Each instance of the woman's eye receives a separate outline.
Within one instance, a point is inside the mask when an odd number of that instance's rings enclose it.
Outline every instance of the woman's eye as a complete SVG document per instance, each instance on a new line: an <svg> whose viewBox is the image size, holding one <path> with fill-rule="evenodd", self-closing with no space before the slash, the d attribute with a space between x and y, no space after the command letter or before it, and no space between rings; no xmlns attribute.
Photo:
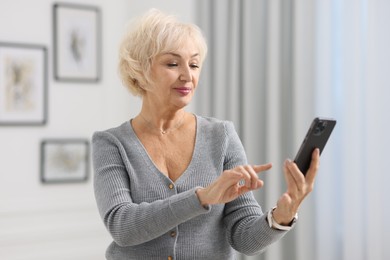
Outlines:
<svg viewBox="0 0 390 260"><path fill-rule="evenodd" d="M170 67L175 67L179 65L176 63L168 63L167 66Z"/></svg>
<svg viewBox="0 0 390 260"><path fill-rule="evenodd" d="M196 69L200 67L196 64L191 64L190 67L194 69Z"/></svg>

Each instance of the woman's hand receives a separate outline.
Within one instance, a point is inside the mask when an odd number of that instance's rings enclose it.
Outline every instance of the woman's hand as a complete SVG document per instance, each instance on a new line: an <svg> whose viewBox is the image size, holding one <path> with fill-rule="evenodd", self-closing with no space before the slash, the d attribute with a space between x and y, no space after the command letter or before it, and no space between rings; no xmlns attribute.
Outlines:
<svg viewBox="0 0 390 260"><path fill-rule="evenodd" d="M320 158L319 149L315 149L312 154L312 158L311 162L310 167L305 177L294 162L287 160L284 164L284 175L286 180L287 186L287 190L278 200L276 209L273 212L273 217L276 222L281 225L289 225L297 212L300 205L306 196L313 190L315 178L319 167Z"/></svg>
<svg viewBox="0 0 390 260"><path fill-rule="evenodd" d="M217 204L221 204L229 202L235 199L242 194L252 190L260 189L263 185L263 181L259 179L257 174L263 171L269 170L273 165L269 163L269 164L250 166L252 165L247 165L239 166L230 170L226 170L211 184L208 187L199 189L196 192L200 201L203 206L208 205Z"/></svg>

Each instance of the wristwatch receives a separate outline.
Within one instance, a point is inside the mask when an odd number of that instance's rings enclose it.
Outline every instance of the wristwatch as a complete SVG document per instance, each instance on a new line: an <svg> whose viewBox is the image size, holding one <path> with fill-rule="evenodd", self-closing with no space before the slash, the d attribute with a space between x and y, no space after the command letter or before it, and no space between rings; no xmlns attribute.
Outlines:
<svg viewBox="0 0 390 260"><path fill-rule="evenodd" d="M291 225L285 226L281 225L276 222L273 217L273 211L274 211L276 207L275 207L268 211L267 217L267 221L270 228L274 228L275 229L284 231L288 231L293 228L298 218L298 213L296 213L293 219L290 224Z"/></svg>

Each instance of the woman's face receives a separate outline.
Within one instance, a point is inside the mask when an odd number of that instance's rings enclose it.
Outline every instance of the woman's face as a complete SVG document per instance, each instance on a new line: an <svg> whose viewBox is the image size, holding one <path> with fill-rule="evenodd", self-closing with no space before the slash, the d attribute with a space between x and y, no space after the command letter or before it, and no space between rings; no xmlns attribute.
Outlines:
<svg viewBox="0 0 390 260"><path fill-rule="evenodd" d="M189 41L177 50L170 52L161 54L155 57L152 63L151 70L151 75L153 87L150 91L147 91L144 97L160 108L164 107L168 108L179 109L189 104L194 94L194 92L197 86L200 73L200 57L196 46Z"/></svg>

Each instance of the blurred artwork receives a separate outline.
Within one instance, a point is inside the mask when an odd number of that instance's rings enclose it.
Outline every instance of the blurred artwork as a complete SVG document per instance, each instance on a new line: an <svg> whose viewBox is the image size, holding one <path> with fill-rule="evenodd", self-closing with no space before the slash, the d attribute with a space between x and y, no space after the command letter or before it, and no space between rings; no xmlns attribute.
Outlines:
<svg viewBox="0 0 390 260"><path fill-rule="evenodd" d="M85 155L83 150L81 150L77 147L72 149L64 145L59 145L50 155L48 159L48 165L49 169L57 171L63 174L76 174L82 170L82 164L84 161Z"/></svg>
<svg viewBox="0 0 390 260"><path fill-rule="evenodd" d="M69 38L70 38L70 44L69 48L71 55L71 56L75 62L75 63L80 64L82 63L83 59L85 59L85 52L86 40L82 32L76 28L75 29L71 31Z"/></svg>
<svg viewBox="0 0 390 260"><path fill-rule="evenodd" d="M46 48L42 46L21 44L4 43L0 42L0 125L42 125L46 123L46 107L47 75L46 70L47 66L46 53Z"/></svg>
<svg viewBox="0 0 390 260"><path fill-rule="evenodd" d="M12 57L8 57L5 61L6 81L6 90L5 109L8 111L25 111L34 109L35 105L35 101L33 97L34 87L33 75L34 73L34 64L32 60L28 60L14 59Z"/></svg>
<svg viewBox="0 0 390 260"><path fill-rule="evenodd" d="M100 57L101 53L100 24L100 9L95 6L70 4L62 3L56 3L53 8L54 16L54 69L55 79L59 81L97 82L100 78Z"/></svg>
<svg viewBox="0 0 390 260"><path fill-rule="evenodd" d="M73 140L60 139L56 140L47 140L41 143L42 169L41 176L42 182L70 182L83 181L87 179L88 171L88 159L89 155L88 148L88 141L84 140Z"/></svg>

